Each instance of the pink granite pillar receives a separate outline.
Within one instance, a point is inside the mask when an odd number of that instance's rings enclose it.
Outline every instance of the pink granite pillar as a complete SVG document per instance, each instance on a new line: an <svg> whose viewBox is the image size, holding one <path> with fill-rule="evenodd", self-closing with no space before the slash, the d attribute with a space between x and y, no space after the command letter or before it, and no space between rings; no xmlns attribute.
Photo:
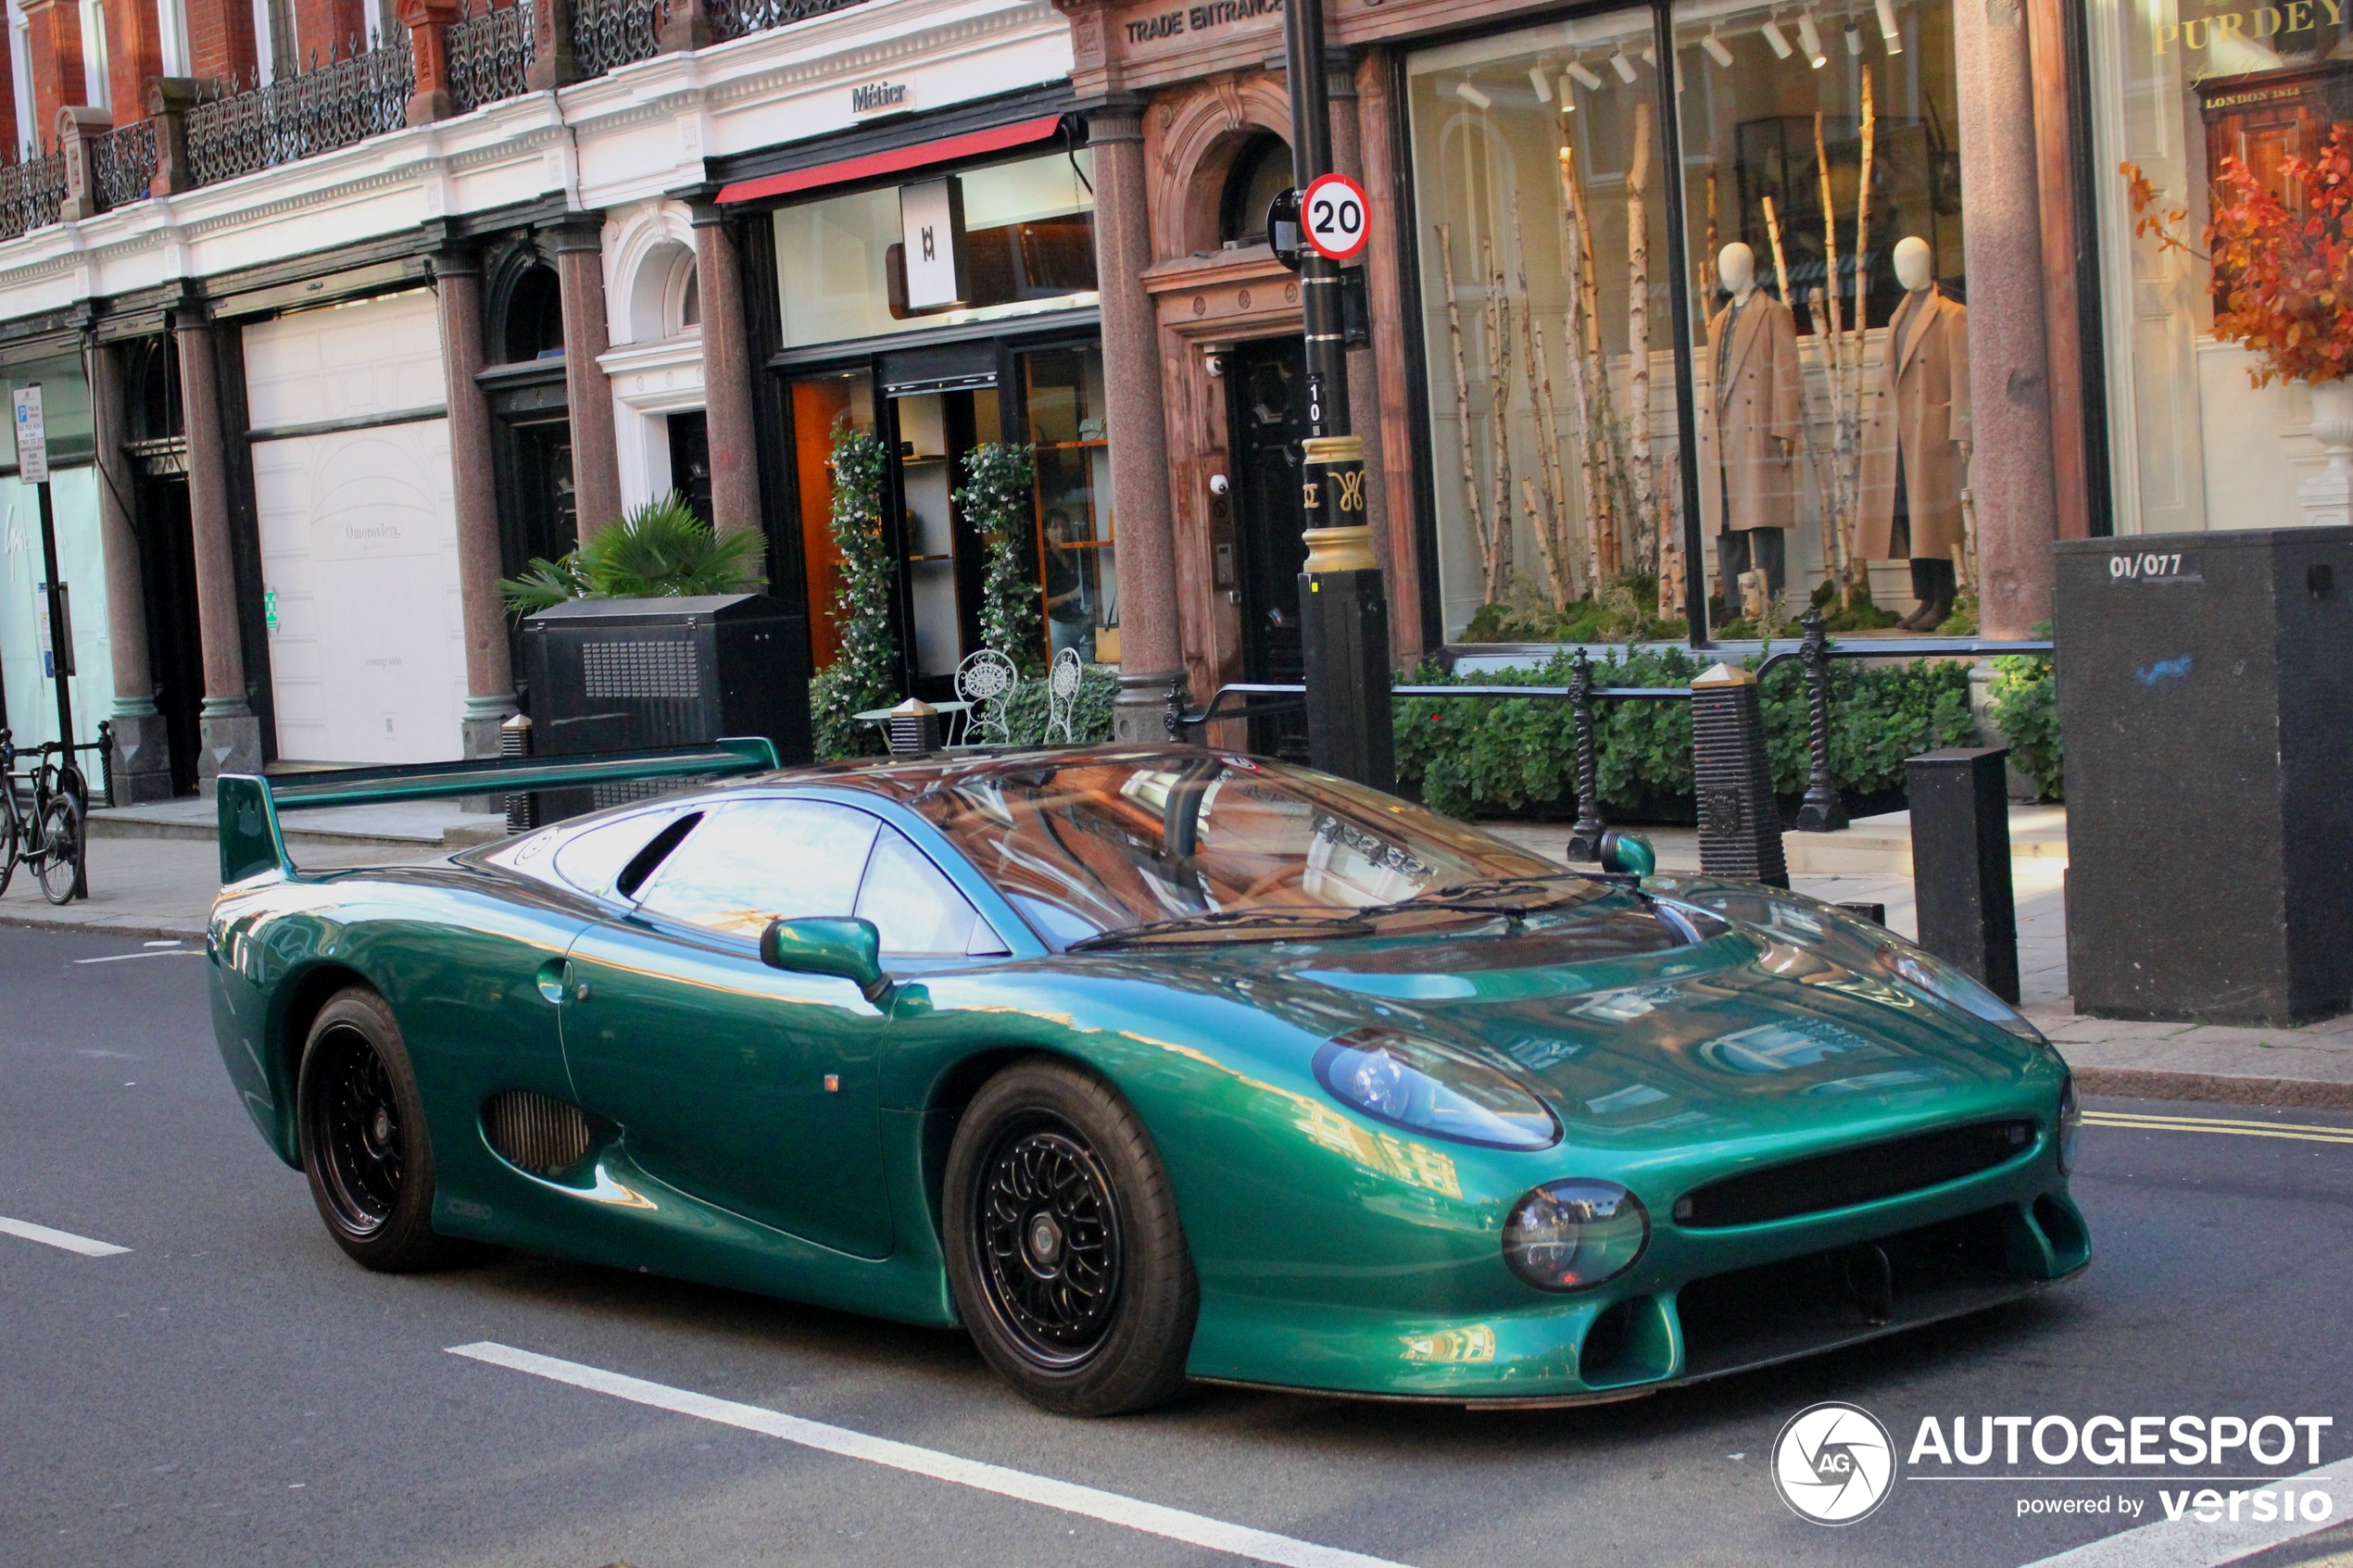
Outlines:
<svg viewBox="0 0 2353 1568"><path fill-rule="evenodd" d="M434 255L434 263L445 372L467 692L461 716L462 753L469 759L499 756L501 723L518 709L504 603L499 586L502 558L494 464L492 422L487 399L476 378L484 363L481 262L472 250L453 248Z"/></svg>
<svg viewBox="0 0 2353 1568"><path fill-rule="evenodd" d="M1367 477L1365 516L1389 591L1392 625L1397 618L1396 573L1392 559L1385 486L1377 481L1386 473L1378 369L1370 345L1346 355L1352 429L1364 442L1364 468ZM1332 51L1327 73L1334 170L1368 186L1362 145L1359 98L1354 67L1346 50ZM1352 265L1360 270L1369 266L1369 255Z"/></svg>
<svg viewBox="0 0 2353 1568"><path fill-rule="evenodd" d="M756 454L757 424L753 398L753 379L738 252L719 207L699 204L693 212L713 519L717 530L759 529L762 521Z"/></svg>
<svg viewBox="0 0 2353 1568"><path fill-rule="evenodd" d="M237 601L227 463L228 446L221 406L214 325L200 307L175 314L173 322L180 362L204 694L200 713L199 782L207 791L220 773L258 772L263 761L259 721L250 707Z"/></svg>
<svg viewBox="0 0 2353 1568"><path fill-rule="evenodd" d="M1140 99L1122 97L1088 111L1089 144L1094 153L1096 260L1104 361L1123 657L1114 732L1121 740L1164 739L1163 712L1166 688L1183 671L1162 367L1155 311L1140 276L1151 263Z"/></svg>
<svg viewBox="0 0 2353 1568"><path fill-rule="evenodd" d="M171 791L167 730L156 704L146 626L143 565L136 525L128 503L136 484L126 452L122 349L101 343L91 349L91 387L96 455L101 546L106 572L108 633L114 681L110 727L115 802L124 806L170 797Z"/></svg>
<svg viewBox="0 0 2353 1568"><path fill-rule="evenodd" d="M2050 614L2056 508L2032 62L2026 14L2017 0L1959 0L1955 14L1973 431L1969 476L1979 538L1981 624L1988 636L2022 636Z"/></svg>
<svg viewBox="0 0 2353 1568"><path fill-rule="evenodd" d="M555 231L564 345L566 394L579 533L582 541L620 521L623 510L618 471L616 420L610 378L598 360L610 345L601 253L601 222L596 215L587 215Z"/></svg>

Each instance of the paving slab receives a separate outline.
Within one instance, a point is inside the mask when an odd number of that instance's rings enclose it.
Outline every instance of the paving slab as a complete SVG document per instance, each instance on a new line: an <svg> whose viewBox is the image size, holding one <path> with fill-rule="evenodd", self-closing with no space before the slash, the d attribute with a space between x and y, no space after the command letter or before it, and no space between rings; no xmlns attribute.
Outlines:
<svg viewBox="0 0 2353 1568"><path fill-rule="evenodd" d="M1785 852L1792 873L1879 872L1909 877L1913 872L1908 810L1855 819L1847 828L1832 833L1785 833ZM2013 861L2045 859L2065 865L2068 855L2065 806L2014 802L2010 809L2009 822Z"/></svg>

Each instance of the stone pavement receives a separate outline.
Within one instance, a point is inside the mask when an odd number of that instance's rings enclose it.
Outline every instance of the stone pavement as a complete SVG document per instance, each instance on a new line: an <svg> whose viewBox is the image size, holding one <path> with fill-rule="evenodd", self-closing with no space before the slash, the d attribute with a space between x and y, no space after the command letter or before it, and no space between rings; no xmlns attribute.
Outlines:
<svg viewBox="0 0 2353 1568"><path fill-rule="evenodd" d="M2068 1057L2085 1093L2231 1103L2353 1109L2353 1016L2299 1029L2265 1030L2078 1018L2067 992L2063 887L2066 861L2040 842L2013 859L2024 1010ZM219 878L210 801L183 801L137 811L102 813L94 822L90 854L91 897L58 909L46 903L29 873L20 869L0 899L0 923L50 926L131 936L200 937ZM321 869L430 858L498 835L500 819L465 814L444 803L288 812L283 824L297 865ZM1909 872L1890 869L1889 856L1862 857L1860 847L1841 852L1869 870L1792 873L1794 888L1827 901L1883 903L1889 927L1908 937L1918 935ZM1698 871L1696 834L1688 828L1646 828L1665 871ZM1498 834L1551 859L1562 858L1567 823L1488 823ZM2046 838L2046 822L2032 818L2032 838Z"/></svg>

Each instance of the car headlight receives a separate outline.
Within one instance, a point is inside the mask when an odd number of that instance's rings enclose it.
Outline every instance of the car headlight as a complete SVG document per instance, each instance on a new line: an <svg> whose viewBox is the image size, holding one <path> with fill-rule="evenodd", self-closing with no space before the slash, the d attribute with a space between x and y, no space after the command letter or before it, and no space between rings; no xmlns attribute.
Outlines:
<svg viewBox="0 0 2353 1568"><path fill-rule="evenodd" d="M1313 1061L1316 1077L1336 1098L1377 1121L1451 1141L1501 1149L1528 1150L1550 1148L1561 1137L1560 1124L1544 1103L1508 1074L1414 1037L1389 1030L1358 1029L1325 1043Z"/></svg>
<svg viewBox="0 0 2353 1568"><path fill-rule="evenodd" d="M2057 1166L2062 1175L2070 1173L2075 1164L2082 1120L2081 1103L2070 1073L2064 1082L2059 1103L2057 1148Z"/></svg>
<svg viewBox="0 0 2353 1568"><path fill-rule="evenodd" d="M1521 1279L1541 1289L1561 1292L1587 1290L1622 1273L1637 1261L1646 1245L1649 1230L1647 1212L1637 1198L1619 1185L1601 1180L1573 1179L1549 1183L1528 1193L1514 1209L1504 1228L1504 1248L1506 1262Z"/></svg>
<svg viewBox="0 0 2353 1568"><path fill-rule="evenodd" d="M1875 955L1880 968L1917 991L1959 1008L2023 1039L2047 1044L2038 1028L1980 982L1957 968L1919 950L1883 944Z"/></svg>

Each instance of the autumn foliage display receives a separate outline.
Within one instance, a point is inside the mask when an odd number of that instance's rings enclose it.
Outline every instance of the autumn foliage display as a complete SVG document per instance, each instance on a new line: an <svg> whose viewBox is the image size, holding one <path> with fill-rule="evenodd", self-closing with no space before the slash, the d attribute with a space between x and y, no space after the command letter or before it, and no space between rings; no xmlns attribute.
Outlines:
<svg viewBox="0 0 2353 1568"><path fill-rule="evenodd" d="M2353 124L2337 124L2317 158L2285 157L2281 166L2283 190L2300 190L2302 200L2294 206L2262 185L2238 157L2222 158L2215 183L2213 218L2203 229L2216 306L2215 337L2243 345L2260 358L2251 378L2259 388L2276 379L2316 383L2353 375ZM2120 166L2128 183L2138 235L2154 237L2161 248L2197 255L2179 235L2186 209L2158 210L2158 191L2135 165Z"/></svg>

